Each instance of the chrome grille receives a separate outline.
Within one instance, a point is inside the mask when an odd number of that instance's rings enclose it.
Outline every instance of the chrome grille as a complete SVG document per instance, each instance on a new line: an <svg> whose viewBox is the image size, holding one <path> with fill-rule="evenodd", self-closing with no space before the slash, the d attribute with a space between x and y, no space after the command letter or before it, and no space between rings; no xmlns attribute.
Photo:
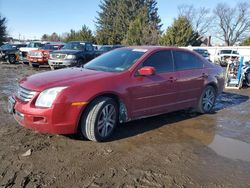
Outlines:
<svg viewBox="0 0 250 188"><path fill-rule="evenodd" d="M33 57L41 57L42 56L41 52L36 52L33 51L29 52L29 55Z"/></svg>
<svg viewBox="0 0 250 188"><path fill-rule="evenodd" d="M52 53L50 56L51 59L65 59L66 55L66 54Z"/></svg>
<svg viewBox="0 0 250 188"><path fill-rule="evenodd" d="M17 92L16 94L17 98L25 102L29 102L34 96L36 93L35 91L28 90L19 86L18 87Z"/></svg>

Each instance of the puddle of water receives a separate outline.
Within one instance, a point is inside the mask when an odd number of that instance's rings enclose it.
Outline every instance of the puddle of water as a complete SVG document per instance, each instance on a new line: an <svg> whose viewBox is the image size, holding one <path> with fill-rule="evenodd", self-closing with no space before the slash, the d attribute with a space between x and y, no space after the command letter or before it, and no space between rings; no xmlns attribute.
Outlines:
<svg viewBox="0 0 250 188"><path fill-rule="evenodd" d="M215 136L211 144L208 145L208 147L212 149L214 151L219 155L224 157L236 160L250 161L250 144L235 139L219 136L221 135L215 135Z"/></svg>

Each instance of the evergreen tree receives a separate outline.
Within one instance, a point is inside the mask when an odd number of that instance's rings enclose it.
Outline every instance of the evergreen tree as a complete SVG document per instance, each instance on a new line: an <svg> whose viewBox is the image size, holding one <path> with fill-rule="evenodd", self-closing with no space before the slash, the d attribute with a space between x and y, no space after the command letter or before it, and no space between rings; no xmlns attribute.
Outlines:
<svg viewBox="0 0 250 188"><path fill-rule="evenodd" d="M241 46L250 46L250 37L249 37L245 39L241 44Z"/></svg>
<svg viewBox="0 0 250 188"><path fill-rule="evenodd" d="M66 42L71 41L86 41L93 42L94 44L95 40L95 37L93 35L91 30L85 25L83 26L82 26L81 30L77 31L71 29L70 32L65 39Z"/></svg>
<svg viewBox="0 0 250 188"><path fill-rule="evenodd" d="M127 44L127 41L133 41L134 39L127 38L132 35L127 32L134 33L133 28L132 30L133 25L136 25L140 31L136 32L142 33L146 27L141 27L139 22L145 26L150 25L150 29L155 29L160 32L161 25L159 24L161 21L158 15L158 10L155 5L157 5L156 0L102 0L100 7L101 11L98 13L97 24L97 42L100 44ZM143 13L145 21L140 18ZM145 13L140 12L145 11Z"/></svg>
<svg viewBox="0 0 250 188"><path fill-rule="evenodd" d="M168 27L165 34L162 37L160 42L162 45L173 46L179 46L198 45L199 43L199 39L198 41L199 36L198 33L194 32L194 31L191 24L187 18L182 16L181 16L176 19L175 19L173 24L171 25L173 26Z"/></svg>
<svg viewBox="0 0 250 188"><path fill-rule="evenodd" d="M45 34L43 34L41 38L42 41L49 41L49 35Z"/></svg>
<svg viewBox="0 0 250 188"><path fill-rule="evenodd" d="M150 19L148 15L147 7L146 6L142 8L141 7L140 12L135 20L130 23L129 29L127 33L126 37L123 43L131 45L154 45L158 44L160 33L158 29L156 27L159 25L154 25L154 23L150 23Z"/></svg>
<svg viewBox="0 0 250 188"><path fill-rule="evenodd" d="M6 29L7 28L6 25L6 18L1 16L0 14L0 45L5 41L6 41L7 34Z"/></svg>

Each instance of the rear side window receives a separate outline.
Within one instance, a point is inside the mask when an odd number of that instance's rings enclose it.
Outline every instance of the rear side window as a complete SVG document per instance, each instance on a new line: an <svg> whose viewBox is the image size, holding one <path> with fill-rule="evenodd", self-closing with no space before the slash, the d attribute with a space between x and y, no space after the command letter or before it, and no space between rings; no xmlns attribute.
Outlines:
<svg viewBox="0 0 250 188"><path fill-rule="evenodd" d="M181 70L198 69L203 68L203 64L201 60L196 56L193 54L189 52L183 51L173 51L175 66L175 70L179 71Z"/></svg>
<svg viewBox="0 0 250 188"><path fill-rule="evenodd" d="M150 66L155 68L156 69L156 73L171 72L173 71L173 65L172 54L170 50L168 51L159 51L153 54L147 59L143 62L143 66Z"/></svg>

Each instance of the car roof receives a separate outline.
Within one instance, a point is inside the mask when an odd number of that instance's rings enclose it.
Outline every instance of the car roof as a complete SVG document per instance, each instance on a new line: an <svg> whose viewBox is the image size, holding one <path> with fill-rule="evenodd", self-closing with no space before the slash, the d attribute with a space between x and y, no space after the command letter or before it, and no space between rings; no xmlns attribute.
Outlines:
<svg viewBox="0 0 250 188"><path fill-rule="evenodd" d="M177 47L165 46L130 46L126 47L122 47L125 48L138 49L147 50L148 52L151 51L156 51L165 49L166 50L172 50L185 51L193 53L191 52L193 51L186 49Z"/></svg>

